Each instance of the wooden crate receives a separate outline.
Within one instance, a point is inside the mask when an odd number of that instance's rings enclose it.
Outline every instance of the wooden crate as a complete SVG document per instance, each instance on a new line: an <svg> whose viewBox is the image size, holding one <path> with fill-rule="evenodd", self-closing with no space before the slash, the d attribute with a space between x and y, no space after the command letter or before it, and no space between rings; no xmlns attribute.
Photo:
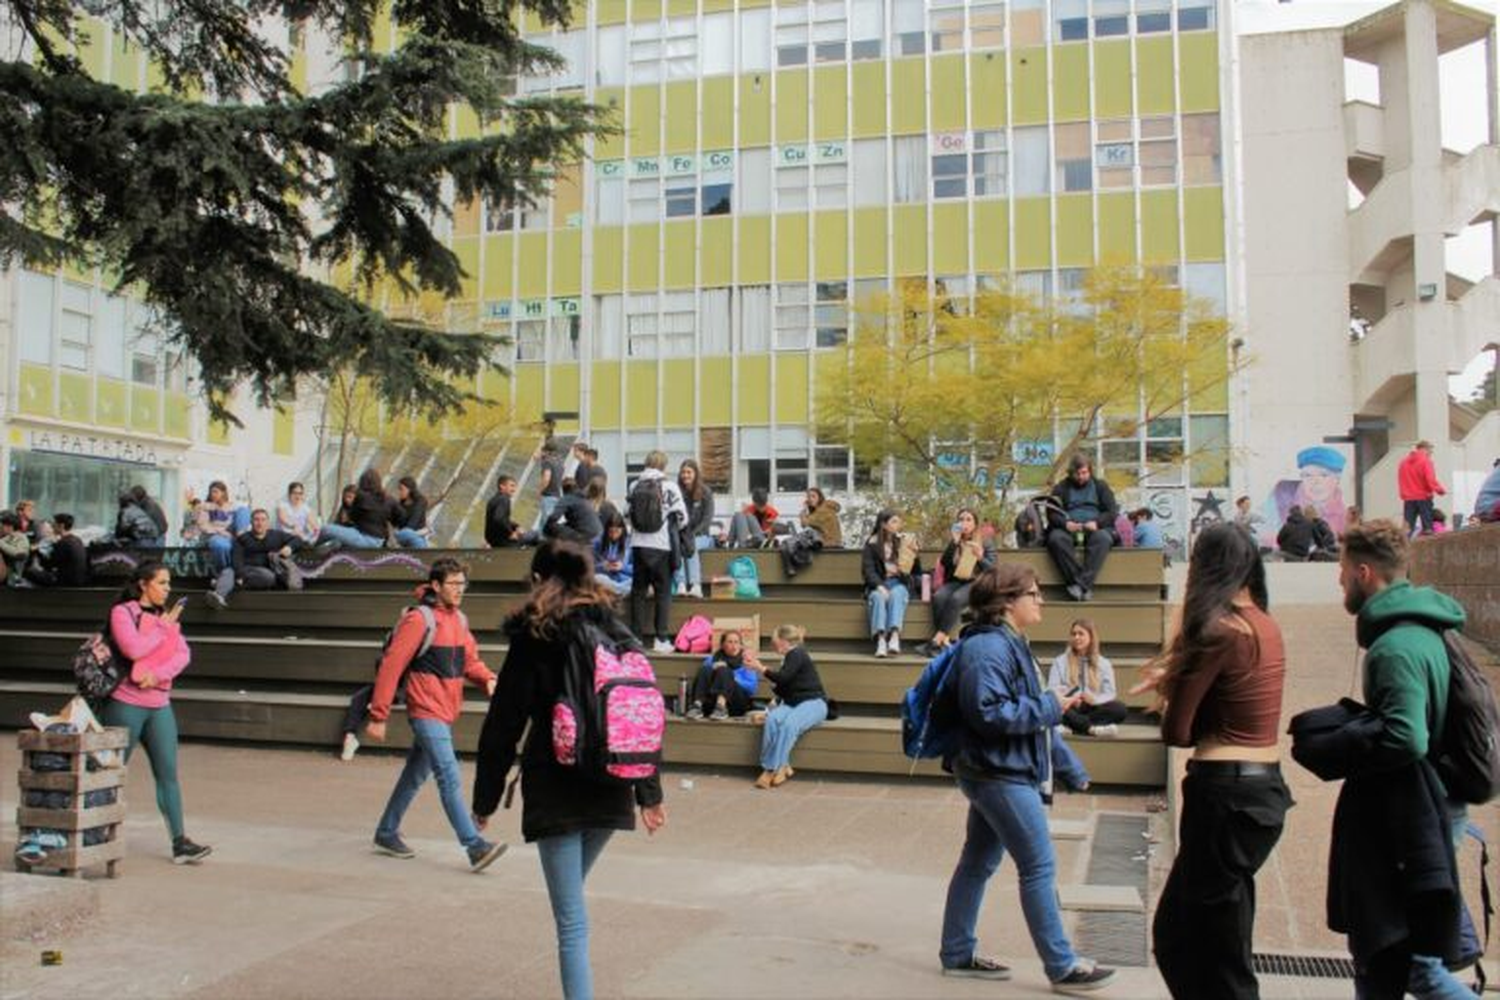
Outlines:
<svg viewBox="0 0 1500 1000"><path fill-rule="evenodd" d="M122 792L126 771L123 766L88 771L87 761L91 753L108 750L122 753L128 744L128 732L122 728L110 728L98 733L71 734L22 731L17 738L24 762L18 776L22 799L16 815L21 838L34 828L61 832L68 846L49 851L41 862L29 863L16 858L18 871L54 870L71 877L82 877L86 869L103 865L109 878L117 877L117 864L126 854L122 826L127 812ZM71 805L63 808L26 807L25 796L29 791L58 792L71 796ZM38 753L60 754L70 759L67 770L39 771L34 768L34 755ZM83 805L86 793L115 788L115 801L108 805L89 807ZM84 845L84 830L105 829L105 839L96 845Z"/></svg>

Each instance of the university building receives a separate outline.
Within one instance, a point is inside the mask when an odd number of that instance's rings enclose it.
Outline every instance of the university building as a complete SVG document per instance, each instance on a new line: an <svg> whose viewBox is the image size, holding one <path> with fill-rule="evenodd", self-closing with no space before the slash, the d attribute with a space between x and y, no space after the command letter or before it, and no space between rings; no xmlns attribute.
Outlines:
<svg viewBox="0 0 1500 1000"><path fill-rule="evenodd" d="M1246 373L1194 397L1189 408L1094 443L1099 470L1131 501L1156 507L1172 538L1240 492L1277 514L1280 484L1322 471L1352 503L1355 466L1367 472L1367 504L1387 500L1375 484L1417 435L1442 441L1438 461L1476 463L1497 438L1495 415L1467 423L1449 409L1444 377L1495 335L1495 278L1466 289L1442 269L1442 231L1489 219L1496 199L1493 71L1489 90L1490 144L1456 163L1435 135L1438 55L1479 40L1495 58L1494 16L1436 0L1407 0L1355 24L1285 32L1275 4L1240 25L1243 6L1217 0L816 0L607 0L586 5L566 33L526 24L529 39L559 51L569 67L553 77L517 80L518 92L574 94L617 110L620 133L593 142L587 163L562 168L552 197L537 206L456 205L448 237L470 276L446 321L510 335L509 375L486 373L479 391L596 445L617 485L654 448L703 459L709 479L738 497L757 487L793 494L815 483L832 493L910 485L898 469L867 468L812 430L819 373L842 363L859 301L917 282L959 298L1005 283L1051 297L1075 295L1090 267L1142 264L1220 309L1237 325L1233 351L1248 350ZM11 273L0 288L7 502L35 493L49 511L61 435L92 435L110 442L72 453L109 478L127 452L168 497L218 463L267 503L287 477L308 471L314 437L306 411L248 413L245 432L210 427L191 393L190 371L137 334L138 312L80 276ZM311 91L344 77L337 47L298 34L295 71ZM1341 75L1346 55L1380 66L1382 105L1347 104ZM90 66L120 83L143 79L144 70L98 26ZM1370 322L1369 336L1350 347L1350 301ZM1385 440L1323 441L1380 422ZM455 108L452 134L478 135L484 124ZM400 26L382 22L375 48L395 46ZM1225 371L1227 356L1200 359L1203 372ZM1316 449L1327 467L1300 466L1298 455ZM1348 183L1364 187L1364 203L1349 209ZM1120 413L1104 435L1137 422ZM1471 195L1433 194L1449 181Z"/></svg>

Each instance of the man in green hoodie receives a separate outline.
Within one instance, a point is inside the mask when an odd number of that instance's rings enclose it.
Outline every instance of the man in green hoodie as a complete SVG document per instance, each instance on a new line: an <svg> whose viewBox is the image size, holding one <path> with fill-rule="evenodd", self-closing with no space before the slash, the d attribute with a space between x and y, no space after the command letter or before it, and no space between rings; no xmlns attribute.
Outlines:
<svg viewBox="0 0 1500 1000"><path fill-rule="evenodd" d="M1356 962L1356 996L1400 998L1407 989L1421 999L1472 996L1435 953L1448 950L1457 933L1459 902L1449 839L1465 819L1462 807L1448 802L1434 771L1421 763L1444 726L1450 683L1450 669L1441 631L1464 626L1465 612L1455 600L1429 587L1414 587L1406 578L1408 544L1406 532L1395 521L1374 520L1347 529L1339 566L1345 609L1356 616L1357 643L1364 648L1363 701L1381 722L1368 752L1346 782L1335 815L1335 864L1342 862L1348 874L1338 881L1359 886L1345 902L1361 912L1346 927ZM1340 856L1340 822L1354 819L1370 794L1388 801L1398 788L1408 799L1381 810L1403 821L1402 836L1386 836L1367 827L1363 831L1364 849ZM1402 873L1392 896L1379 895L1393 870ZM1330 900L1339 891L1331 870ZM1380 903L1395 899L1396 905L1385 910ZM1402 783L1415 770L1419 781ZM1422 796L1423 781L1435 794Z"/></svg>

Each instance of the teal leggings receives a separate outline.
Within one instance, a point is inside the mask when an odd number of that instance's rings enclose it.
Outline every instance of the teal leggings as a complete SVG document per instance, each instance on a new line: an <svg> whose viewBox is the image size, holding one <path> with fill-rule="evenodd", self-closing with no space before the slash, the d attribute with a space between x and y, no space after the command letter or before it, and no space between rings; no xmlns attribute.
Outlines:
<svg viewBox="0 0 1500 1000"><path fill-rule="evenodd" d="M104 725L127 728L129 735L129 744L126 751L127 763L137 744L144 747L150 763L155 783L157 804L174 841L184 835L183 807L177 764L178 730L174 714L170 704L161 708L144 708L111 699L104 709Z"/></svg>

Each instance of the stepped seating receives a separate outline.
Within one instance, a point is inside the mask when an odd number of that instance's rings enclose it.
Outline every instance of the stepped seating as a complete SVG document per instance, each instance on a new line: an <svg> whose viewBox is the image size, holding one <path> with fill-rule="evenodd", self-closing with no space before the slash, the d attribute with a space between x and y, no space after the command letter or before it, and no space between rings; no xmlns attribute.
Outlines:
<svg viewBox="0 0 1500 1000"><path fill-rule="evenodd" d="M174 694L180 726L186 736L332 746L348 694L371 678L380 642L433 559L450 551L429 549L302 556L310 580L303 593L247 592L236 594L228 611L214 612L202 600L191 600L183 619L194 650L194 665ZM930 606L915 601L908 610L905 655L881 660L871 656L856 551L827 551L794 579L784 578L775 552L753 552L765 597L759 601L674 599L673 627L695 613L711 617L759 614L763 636L785 621L808 628L808 644L831 695L841 703L842 718L808 734L796 752L799 768L906 775L911 764L900 752L896 706L925 663L910 651L930 630ZM8 669L0 687L0 725L19 725L29 710L54 707L72 686L68 659L86 634L98 628L135 555L117 552L96 558L100 586L79 590L0 590L0 633ZM1031 634L1035 651L1045 663L1061 650L1070 621L1089 616L1099 627L1122 690L1131 684L1144 657L1160 647L1166 624L1159 553L1129 550L1113 553L1090 605L1067 602L1045 552L1003 552L1001 558L1036 565L1048 600L1043 621ZM499 621L522 601L531 552L526 550L451 551L470 564L471 588L464 605L487 663L498 669L506 649ZM1116 740L1071 739L1098 782L1156 786L1165 781L1165 753L1151 724L1134 716ZM683 763L748 766L756 759L760 729L744 722L696 723L674 719L669 729L668 760ZM176 593L192 595L208 585L201 550L166 550L167 561L177 567ZM697 669L701 656L653 655L661 688L670 698ZM472 748L485 705L470 700L458 730L461 747ZM704 552L706 576L722 574L729 560L746 552ZM393 746L407 738L406 726L392 726ZM775 662L766 639L762 658ZM924 565L935 564L935 553L924 553ZM929 761L917 773L936 773Z"/></svg>
<svg viewBox="0 0 1500 1000"><path fill-rule="evenodd" d="M444 441L438 448L430 465L420 480L420 488L434 506L430 509L428 520L434 539L444 538L452 531L451 514L445 496L441 505L437 504L437 498L453 477L458 473L470 448L469 440ZM454 492L458 485L455 481Z"/></svg>

